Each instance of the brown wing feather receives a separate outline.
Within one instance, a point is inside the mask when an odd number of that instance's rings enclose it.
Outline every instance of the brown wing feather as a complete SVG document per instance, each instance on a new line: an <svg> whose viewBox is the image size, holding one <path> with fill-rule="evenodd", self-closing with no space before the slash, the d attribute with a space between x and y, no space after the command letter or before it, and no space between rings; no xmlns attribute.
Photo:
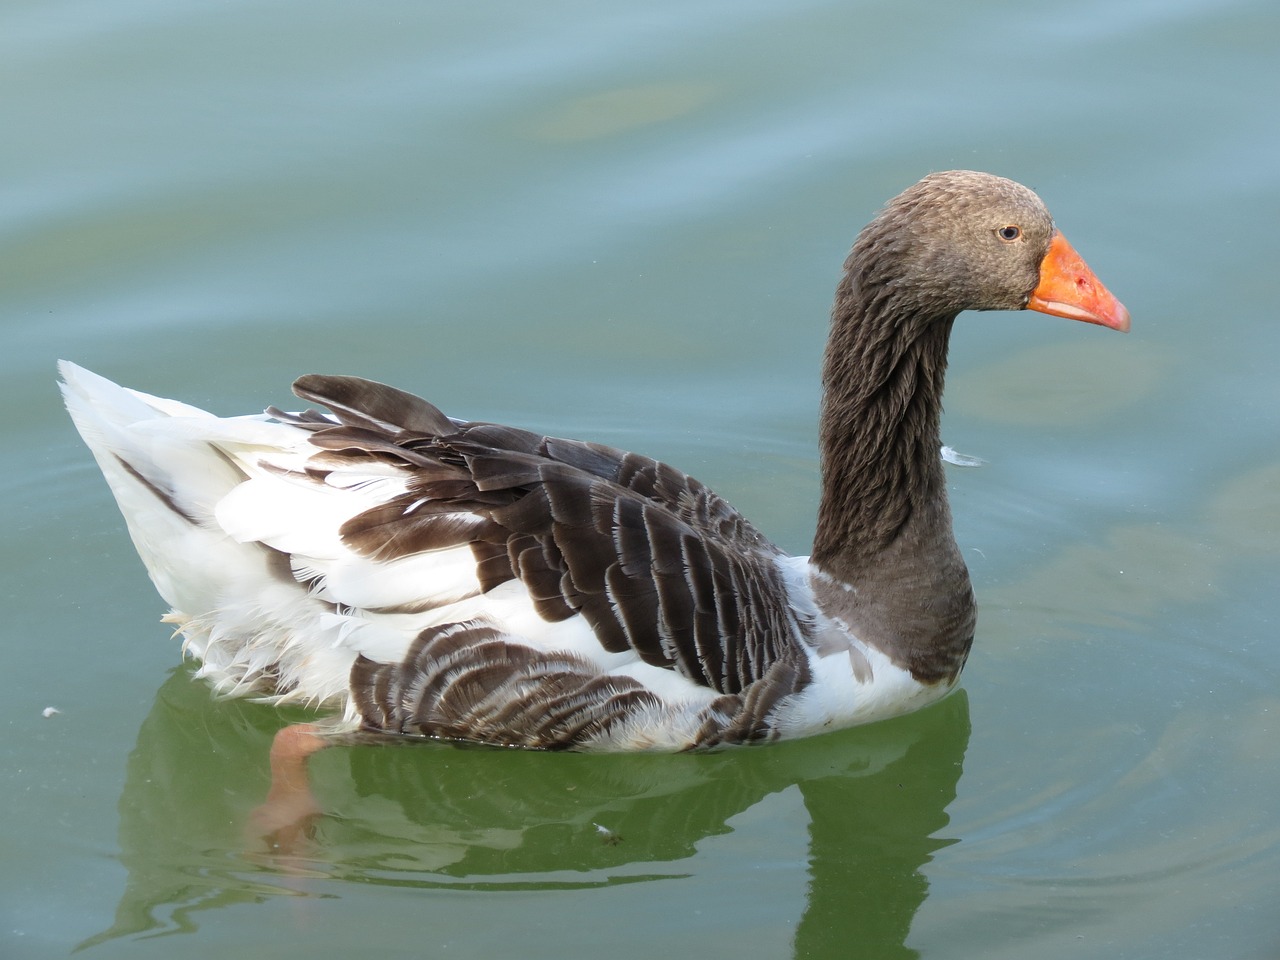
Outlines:
<svg viewBox="0 0 1280 960"><path fill-rule="evenodd" d="M730 695L746 689L780 660L792 660L809 627L794 615L776 560L782 553L731 507L702 484L665 464L601 445L549 438L501 425L451 421L424 401L406 402L405 418L394 409L406 394L350 378L303 377L304 396L332 408L343 426L316 425L313 440L333 457L399 457L415 474L407 493L351 519L341 529L345 542L362 554L384 561L428 549L471 543L484 590L517 577L527 586L541 616L554 622L581 613L608 651L633 650L649 664L675 669L693 681Z"/></svg>

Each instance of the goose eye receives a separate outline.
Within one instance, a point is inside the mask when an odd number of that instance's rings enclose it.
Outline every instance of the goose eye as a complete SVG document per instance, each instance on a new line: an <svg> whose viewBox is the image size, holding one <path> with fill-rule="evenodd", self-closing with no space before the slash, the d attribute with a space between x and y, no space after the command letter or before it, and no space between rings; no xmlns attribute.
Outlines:
<svg viewBox="0 0 1280 960"><path fill-rule="evenodd" d="M1021 229L1016 225L1005 225L996 231L999 238L1004 241L1009 242L1017 240L1021 235Z"/></svg>

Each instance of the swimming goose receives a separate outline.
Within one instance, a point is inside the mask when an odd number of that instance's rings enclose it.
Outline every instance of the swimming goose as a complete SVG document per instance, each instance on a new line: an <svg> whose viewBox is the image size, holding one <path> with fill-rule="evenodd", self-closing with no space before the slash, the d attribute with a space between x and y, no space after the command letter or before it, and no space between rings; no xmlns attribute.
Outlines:
<svg viewBox="0 0 1280 960"><path fill-rule="evenodd" d="M887 204L857 238L837 290L824 362L820 433L822 488L812 557L788 557L718 495L670 465L610 447L449 417L426 401L382 384L351 377L307 375L295 382L296 395L329 409L222 419L188 405L125 389L68 362L61 363L64 401L118 500L134 543L202 675L227 694L306 703L342 716L335 728L536 748L676 750L798 737L911 712L954 688L974 638L975 608L969 577L953 535L940 452L939 420L949 334L961 310L1033 310L1126 331L1130 317L1064 239L1036 194L1015 182L975 171L930 174Z"/></svg>

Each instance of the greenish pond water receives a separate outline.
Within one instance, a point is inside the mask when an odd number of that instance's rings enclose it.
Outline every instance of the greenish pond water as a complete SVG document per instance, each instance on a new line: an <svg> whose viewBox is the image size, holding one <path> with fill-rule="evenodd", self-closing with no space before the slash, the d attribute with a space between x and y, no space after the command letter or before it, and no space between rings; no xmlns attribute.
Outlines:
<svg viewBox="0 0 1280 960"><path fill-rule="evenodd" d="M0 327L2 575L0 957L380 957L1259 958L1280 954L1280 643L1280 338L1273 277L1280 254L1280 6L1259 0L964 4L662 0L642 5L205 2L11 0L0 9ZM60 408L52 365L65 356L128 385L230 414L288 404L291 379L309 370L367 375L424 394L451 412L626 446L677 464L718 489L788 550L807 553L816 504L818 367L834 280L852 237L883 201L930 169L985 168L1036 187L1075 246L1134 315L1129 337L1033 314L969 314L956 325L944 431L949 444L988 463L951 472L954 514L982 607L963 693L910 718L778 747L674 758L546 756L441 745L333 748L310 762L323 814L291 855L269 854L245 829L267 793L270 736L301 714L212 698L183 665L105 486Z"/></svg>

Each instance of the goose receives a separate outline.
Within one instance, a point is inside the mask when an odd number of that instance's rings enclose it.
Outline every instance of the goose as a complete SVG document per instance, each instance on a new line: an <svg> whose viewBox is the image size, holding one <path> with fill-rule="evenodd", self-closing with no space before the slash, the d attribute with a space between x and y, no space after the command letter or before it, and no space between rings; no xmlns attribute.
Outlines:
<svg viewBox="0 0 1280 960"><path fill-rule="evenodd" d="M941 399L952 323L962 310L1032 310L1127 332L1130 316L1066 241L1036 193L1012 180L970 170L930 174L890 201L858 235L837 288L823 365L820 428L821 493L811 557L788 556L712 490L667 464L619 449L447 416L427 401L380 383L348 376L304 375L292 385L296 396L328 409L221 418L183 403L126 389L69 362L59 364L65 405L114 494L138 552L188 653L220 694L308 705L329 720L329 730L544 749L675 751L800 737L913 712L955 688L975 635L975 602L966 565L954 538L940 451Z"/></svg>

